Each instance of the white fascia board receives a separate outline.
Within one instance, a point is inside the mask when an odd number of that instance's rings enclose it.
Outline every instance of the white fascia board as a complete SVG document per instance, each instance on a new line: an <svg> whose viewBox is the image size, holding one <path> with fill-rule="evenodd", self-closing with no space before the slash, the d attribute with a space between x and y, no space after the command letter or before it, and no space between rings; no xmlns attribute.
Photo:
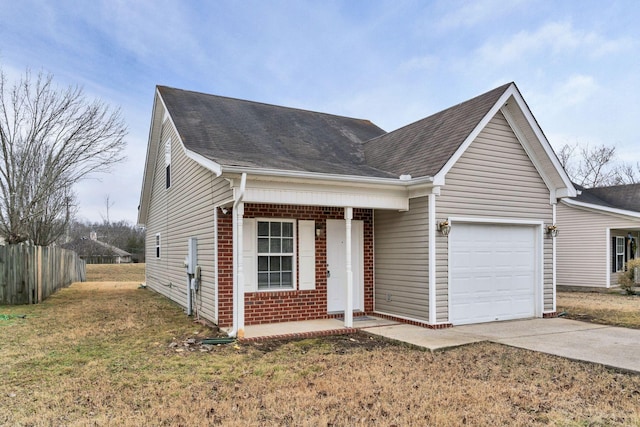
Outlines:
<svg viewBox="0 0 640 427"><path fill-rule="evenodd" d="M519 91L512 85L507 92L513 92L511 93L533 131L562 180L568 193L567 197L576 197L576 190L571 180L562 166L550 143L546 138L542 130L538 124Z"/></svg>
<svg viewBox="0 0 640 427"><path fill-rule="evenodd" d="M636 219L640 219L640 212L626 210L598 205L583 202L572 199L562 199L561 201L566 204L570 206L575 206L597 211L603 212L630 217Z"/></svg>
<svg viewBox="0 0 640 427"><path fill-rule="evenodd" d="M444 177L465 152L470 145L476 138L494 116L498 112L513 93L516 92L515 87L512 83L477 125L457 150L434 177L433 180L435 185L444 185Z"/></svg>
<svg viewBox="0 0 640 427"><path fill-rule="evenodd" d="M221 166L217 163L199 154L187 149L181 141L180 143L184 151L186 156L202 166L212 172L218 177L222 174L222 170Z"/></svg>

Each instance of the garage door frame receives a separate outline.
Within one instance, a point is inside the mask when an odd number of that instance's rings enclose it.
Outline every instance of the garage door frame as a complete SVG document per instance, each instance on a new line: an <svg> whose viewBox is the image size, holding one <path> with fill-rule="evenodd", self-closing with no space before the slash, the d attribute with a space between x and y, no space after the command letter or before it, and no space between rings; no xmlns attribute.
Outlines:
<svg viewBox="0 0 640 427"><path fill-rule="evenodd" d="M454 232L456 223L461 223L475 225L487 224L492 225L515 225L530 226L536 228L534 244L535 248L536 259L534 263L535 268L534 277L534 315L537 317L543 317L544 297L544 222L540 220L500 218L484 218L462 217L449 217L448 220L451 226L452 232ZM448 249L448 282L447 286L448 298L448 313L449 321L451 321L452 305L451 291L452 277L452 270L450 267L450 261L452 258L452 246L449 240Z"/></svg>

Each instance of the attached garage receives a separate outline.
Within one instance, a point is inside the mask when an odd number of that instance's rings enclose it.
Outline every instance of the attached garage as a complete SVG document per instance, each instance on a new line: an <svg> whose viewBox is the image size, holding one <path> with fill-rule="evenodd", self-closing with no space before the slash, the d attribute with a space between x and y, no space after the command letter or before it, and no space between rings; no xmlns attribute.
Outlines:
<svg viewBox="0 0 640 427"><path fill-rule="evenodd" d="M541 314L541 308L536 304L542 291L541 233L539 225L470 223L457 222L452 228L449 238L450 259L449 263L450 285L450 322L455 325L534 317Z"/></svg>

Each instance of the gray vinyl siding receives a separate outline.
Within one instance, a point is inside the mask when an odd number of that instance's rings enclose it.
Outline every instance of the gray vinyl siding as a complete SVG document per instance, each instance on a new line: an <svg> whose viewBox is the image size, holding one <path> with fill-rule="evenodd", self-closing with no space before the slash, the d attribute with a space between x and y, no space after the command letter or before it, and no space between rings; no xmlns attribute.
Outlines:
<svg viewBox="0 0 640 427"><path fill-rule="evenodd" d="M625 236L628 228L640 227L640 220L627 219L620 216L565 205L564 203L559 203L557 209L557 220L559 231L556 244L557 256L557 285L572 286L606 287L607 281L607 275L611 274L611 286L617 286L617 273L610 273L611 266L607 267L607 262L611 255L607 250L607 228L612 228L609 239L614 236Z"/></svg>
<svg viewBox="0 0 640 427"><path fill-rule="evenodd" d="M216 178L213 173L187 157L170 123L166 121L163 126L156 163L154 181L147 224L147 286L185 307L187 303L187 281L186 270L183 264L188 252L188 238L197 237L198 263L202 269L202 278L196 302L195 310L202 317L215 322L215 275L214 266L215 246L214 203L226 197L231 198L228 182L220 178ZM166 190L164 144L170 135L172 140L171 155L171 186ZM155 255L155 235L161 233L161 256L158 260Z"/></svg>
<svg viewBox="0 0 640 427"><path fill-rule="evenodd" d="M415 319L428 321L428 215L428 201L425 197L410 200L409 211L405 212L389 211L375 211L375 310L384 313Z"/></svg>
<svg viewBox="0 0 640 427"><path fill-rule="evenodd" d="M497 113L477 137L447 174L440 196L436 198L436 217L438 221L448 217L496 218L543 221L549 225L552 220L552 209L549 191L542 179L501 113ZM438 323L448 322L448 239L438 233L436 240L436 319ZM544 303L543 312L553 311L554 293L552 271L552 240L545 237L543 241L544 251Z"/></svg>

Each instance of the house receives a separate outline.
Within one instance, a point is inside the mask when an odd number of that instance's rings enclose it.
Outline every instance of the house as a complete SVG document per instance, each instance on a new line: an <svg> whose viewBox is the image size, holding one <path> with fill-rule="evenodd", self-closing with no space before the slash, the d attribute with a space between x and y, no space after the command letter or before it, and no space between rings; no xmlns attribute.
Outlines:
<svg viewBox="0 0 640 427"><path fill-rule="evenodd" d="M60 245L66 249L72 250L78 254L78 256L88 264L111 264L132 263L132 254L114 246L98 240L96 232L91 232L89 238L85 237Z"/></svg>
<svg viewBox="0 0 640 427"><path fill-rule="evenodd" d="M147 229L147 285L185 307L187 312L211 320L234 335L242 336L246 325L344 316L345 327L352 326L353 316L372 314L434 328L459 324L555 315L555 240L548 231L555 223L557 201L577 194L515 84L510 83L389 133L368 121L158 86L155 95L138 219Z"/></svg>
<svg viewBox="0 0 640 427"><path fill-rule="evenodd" d="M638 245L640 238L640 184L631 184L587 189L578 187L581 192L575 199L563 199L557 209L559 233L557 240L558 285L609 288L617 285L618 274L624 271L626 262L639 256Z"/></svg>

